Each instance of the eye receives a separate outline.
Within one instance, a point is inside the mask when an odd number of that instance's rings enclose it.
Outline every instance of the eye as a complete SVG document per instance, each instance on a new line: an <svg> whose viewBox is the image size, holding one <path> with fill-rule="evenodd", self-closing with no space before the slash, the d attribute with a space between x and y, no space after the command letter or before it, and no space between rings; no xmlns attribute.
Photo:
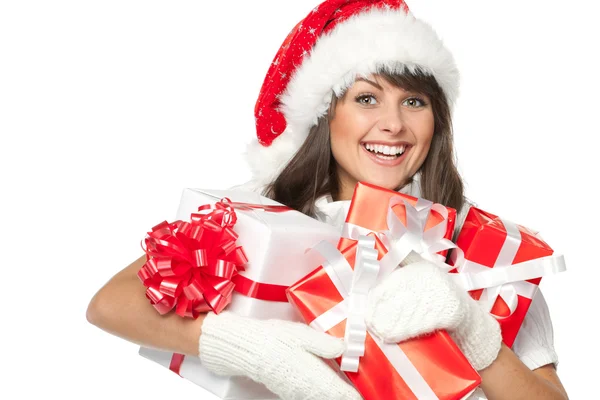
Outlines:
<svg viewBox="0 0 600 400"><path fill-rule="evenodd" d="M418 108L423 107L427 105L425 101L423 99L416 97L412 97L408 99L406 99L402 104L412 108Z"/></svg>
<svg viewBox="0 0 600 400"><path fill-rule="evenodd" d="M377 101L374 95L370 94L364 94L356 97L355 99L359 104L364 105L373 105L377 104Z"/></svg>

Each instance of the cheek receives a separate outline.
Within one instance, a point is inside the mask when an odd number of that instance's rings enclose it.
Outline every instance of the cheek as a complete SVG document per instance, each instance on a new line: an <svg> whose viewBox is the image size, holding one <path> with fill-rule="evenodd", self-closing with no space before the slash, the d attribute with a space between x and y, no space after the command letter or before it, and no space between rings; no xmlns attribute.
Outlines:
<svg viewBox="0 0 600 400"><path fill-rule="evenodd" d="M368 132L373 123L373 117L372 113L362 110L350 103L346 102L337 105L335 112L335 116L330 122L330 129L333 137L355 142L360 141L364 135Z"/></svg>
<svg viewBox="0 0 600 400"><path fill-rule="evenodd" d="M433 119L433 115L429 115L424 120L420 122L418 130L416 134L417 138L417 141L422 149L427 153L431 144L434 134L435 124Z"/></svg>
<svg viewBox="0 0 600 400"><path fill-rule="evenodd" d="M359 143L362 137L361 130L361 124L359 116L354 112L347 110L348 107L337 107L334 119L330 121L330 134L331 146L334 156L343 156L343 153L347 153L349 149Z"/></svg>
<svg viewBox="0 0 600 400"><path fill-rule="evenodd" d="M352 158L350 154L349 147L350 142L343 130L335 129L334 126L331 132L330 137L331 145L331 151L333 158L338 165L344 169L349 168L352 164Z"/></svg>
<svg viewBox="0 0 600 400"><path fill-rule="evenodd" d="M416 141L416 145L414 154L412 158L412 164L411 168L416 170L422 166L430 150L434 132L434 127L433 116L431 116L431 121L429 118L425 118L419 121L413 127L413 131Z"/></svg>
<svg viewBox="0 0 600 400"><path fill-rule="evenodd" d="M344 136L342 127L338 126L341 125L335 121L331 121L330 126L330 142L331 150L333 155L336 160L338 159L338 155L341 154L341 146L343 146L344 140Z"/></svg>
<svg viewBox="0 0 600 400"><path fill-rule="evenodd" d="M425 152L429 152L428 151L431 145L433 138L433 128L432 126L432 130L428 132L423 136L421 141Z"/></svg>

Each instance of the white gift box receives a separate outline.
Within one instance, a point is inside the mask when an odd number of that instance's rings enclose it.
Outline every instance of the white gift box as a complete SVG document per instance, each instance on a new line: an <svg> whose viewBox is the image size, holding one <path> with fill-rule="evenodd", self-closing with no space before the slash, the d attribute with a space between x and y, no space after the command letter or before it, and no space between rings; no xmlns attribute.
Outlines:
<svg viewBox="0 0 600 400"><path fill-rule="evenodd" d="M308 250L324 239L336 246L340 236L339 230L296 211L272 212L260 209L246 210L235 209L238 219L233 229L239 236L236 244L243 247L249 261L241 275L256 282L290 286L319 266L319 261L313 253L304 254ZM245 377L224 377L213 374L201 365L199 357L186 356L178 372L181 376L206 389L222 399L277 399L278 397L263 386ZM226 197L233 202L261 205L281 205L276 202L252 192L196 189L184 189L177 215L178 220L190 221L190 214L197 212L198 206L215 203ZM289 303L262 300L244 296L234 291L231 303L225 308L239 315L262 319L274 318L302 322L300 315ZM140 347L139 354L168 368L171 362L172 353L148 348Z"/></svg>

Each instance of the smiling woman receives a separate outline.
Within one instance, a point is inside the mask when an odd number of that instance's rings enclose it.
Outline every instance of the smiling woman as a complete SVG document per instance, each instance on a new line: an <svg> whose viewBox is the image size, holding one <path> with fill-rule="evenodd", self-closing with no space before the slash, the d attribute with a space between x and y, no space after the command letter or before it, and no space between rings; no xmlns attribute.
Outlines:
<svg viewBox="0 0 600 400"><path fill-rule="evenodd" d="M333 94L327 115L320 117L316 125L311 128L306 140L273 183L266 188L266 193L276 200L310 215L314 215L314 202L319 196L330 195L335 200L349 200L356 182L365 181L390 189L399 190L411 183L416 176L419 181L420 195L433 201L461 210L463 206L463 185L455 163L452 136L452 125L450 109L446 97L433 76L418 72L390 73L381 68L366 78L359 77L354 84L338 97Z"/></svg>
<svg viewBox="0 0 600 400"><path fill-rule="evenodd" d="M247 151L254 178L243 188L255 190L319 220L339 226L343 221L356 182L362 181L434 201L459 210L458 229L471 205L465 198L462 179L457 170L454 155L451 114L458 94L459 75L452 55L429 25L413 16L402 0L325 0L294 27L278 51L266 75L255 108L257 138ZM361 397L357 391L328 368L322 359L336 358L345 351L343 342L306 326L287 321L244 318L228 312L203 314L195 321L187 323L157 315L139 295L140 285L134 273L144 259L139 260L113 278L95 297L87 314L90 321L109 331L147 346L198 356L207 370L220 375L244 376L263 384L282 399L314 398L357 399ZM396 270L371 293L365 323L385 341L398 342L440 330L447 330L461 351L482 377L481 396L497 399L566 399L566 394L554 369L558 359L553 343L552 324L544 298L539 292L533 300L521 332L512 349L503 345L498 322L433 263L422 260Z"/></svg>
<svg viewBox="0 0 600 400"><path fill-rule="evenodd" d="M374 75L373 80L359 79L338 102L335 111L335 116L330 122L332 152L337 164L341 189L338 195L339 199L350 199L355 184L359 181L365 181L391 189L398 189L405 185L420 168L428 154L434 134L434 113L428 96L417 93L407 91L401 87L402 79L397 79L394 86L393 76L386 76Z"/></svg>

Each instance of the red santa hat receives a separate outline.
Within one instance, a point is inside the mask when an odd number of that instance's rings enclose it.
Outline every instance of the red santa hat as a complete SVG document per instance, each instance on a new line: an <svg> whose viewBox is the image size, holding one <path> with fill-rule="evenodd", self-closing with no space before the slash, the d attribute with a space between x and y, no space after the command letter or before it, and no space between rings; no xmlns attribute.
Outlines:
<svg viewBox="0 0 600 400"><path fill-rule="evenodd" d="M329 109L332 90L339 96L352 85L357 77L365 77L382 69L392 72L414 71L419 70L434 77L442 89L452 109L458 94L459 74L454 59L430 25L413 17L404 1L399 0L326 0L314 9L290 32L277 53L264 80L255 108L257 140L249 145L247 156L253 175L253 184L262 186L271 183L303 144L310 130Z"/></svg>

